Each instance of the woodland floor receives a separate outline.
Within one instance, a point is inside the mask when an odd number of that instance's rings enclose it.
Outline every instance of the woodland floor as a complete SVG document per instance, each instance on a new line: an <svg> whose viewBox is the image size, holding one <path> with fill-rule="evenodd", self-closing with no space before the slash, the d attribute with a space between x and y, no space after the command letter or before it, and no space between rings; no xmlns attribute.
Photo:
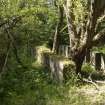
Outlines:
<svg viewBox="0 0 105 105"><path fill-rule="evenodd" d="M105 105L105 85L98 86L99 90L95 89L97 88L91 85L87 85L82 87L78 89L77 88L77 93L84 96L87 100L88 101L90 101L90 104L93 105Z"/></svg>
<svg viewBox="0 0 105 105"><path fill-rule="evenodd" d="M28 69L24 70L19 67L19 69L14 70L14 69L10 71L3 75L0 81L0 105L105 105L105 85L97 85L99 86L99 90L97 90L95 86L90 84L87 84L79 85L71 83L71 81L67 86L66 84L62 86L54 83L52 81L50 78L50 75L49 70L46 69L39 65L40 64L35 63L33 68Z"/></svg>

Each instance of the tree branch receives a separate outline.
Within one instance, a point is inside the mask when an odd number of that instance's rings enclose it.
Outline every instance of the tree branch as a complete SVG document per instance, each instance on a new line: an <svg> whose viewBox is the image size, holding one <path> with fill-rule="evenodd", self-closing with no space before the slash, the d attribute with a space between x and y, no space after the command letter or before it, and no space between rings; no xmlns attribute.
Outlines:
<svg viewBox="0 0 105 105"><path fill-rule="evenodd" d="M78 42L79 38L79 35L77 33L76 26L74 24L74 19L75 21L74 16L73 14L71 9L70 11L70 0L66 0L68 1L63 5L66 16L68 29L69 35L70 47L73 48L75 46L77 46L79 41Z"/></svg>
<svg viewBox="0 0 105 105"><path fill-rule="evenodd" d="M92 41L92 40L94 37L95 35L96 37L95 33L96 31L97 23L99 20L98 21L99 17L101 17L104 12L105 8L105 0L90 0L90 11L89 15L88 19L89 17L86 28L86 32L84 36L84 39L83 39L85 43L87 43L91 45Z"/></svg>
<svg viewBox="0 0 105 105"><path fill-rule="evenodd" d="M95 36L93 39L93 43L92 41L93 45L94 46L95 46L100 43L105 43L105 28L102 30L96 35Z"/></svg>
<svg viewBox="0 0 105 105"><path fill-rule="evenodd" d="M105 18L105 13L104 15L100 17L97 21L96 28L95 29L95 33L97 31L98 27L100 24Z"/></svg>
<svg viewBox="0 0 105 105"><path fill-rule="evenodd" d="M76 28L73 22L73 18L68 6L64 5L63 5L65 12L67 20L68 30L69 28L69 35L70 33L72 37L72 35L75 36L77 35Z"/></svg>
<svg viewBox="0 0 105 105"><path fill-rule="evenodd" d="M18 55L18 52L16 47L14 38L12 34L13 33L9 33L11 32L7 29L5 29L5 30L7 34L10 39L14 49L13 50L14 53L16 57L17 62L24 68L27 68L23 63Z"/></svg>
<svg viewBox="0 0 105 105"><path fill-rule="evenodd" d="M14 23L15 25L18 21L22 20L20 19L26 15L22 15L20 16L13 16L9 18L8 19L3 21L3 22L0 23L0 28L6 25L8 26L8 28L10 28L12 24L12 27ZM8 25L9 23L9 26ZM10 24L11 24L11 25L10 26Z"/></svg>
<svg viewBox="0 0 105 105"><path fill-rule="evenodd" d="M98 90L99 92L99 87L96 83L91 80L89 80L84 78L82 79L84 83L85 82L90 83L94 85L97 91Z"/></svg>
<svg viewBox="0 0 105 105"><path fill-rule="evenodd" d="M4 72L8 59L8 58L10 51L10 49L12 44L11 41L7 49L7 54L6 55L4 64L1 71L2 71L2 74Z"/></svg>

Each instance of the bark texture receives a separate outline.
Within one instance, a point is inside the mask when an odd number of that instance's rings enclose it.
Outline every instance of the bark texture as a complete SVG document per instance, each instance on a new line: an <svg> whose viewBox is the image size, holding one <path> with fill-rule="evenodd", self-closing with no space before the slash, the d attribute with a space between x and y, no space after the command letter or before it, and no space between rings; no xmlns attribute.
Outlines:
<svg viewBox="0 0 105 105"><path fill-rule="evenodd" d="M93 47L93 46L97 46L98 43L99 45L99 41L104 41L105 35L105 29L102 29L99 33L97 30L100 22L101 23L105 17L105 0L90 0L87 4L88 10L88 14L86 16L86 21L82 23L84 25L80 25L80 28L74 24L75 18L75 16L72 10L73 6L70 5L72 5L74 1L70 0L65 0L64 8L66 16L68 28L70 42L71 56L72 60L75 62L76 66L76 73L81 73L81 67L85 57L87 51Z"/></svg>

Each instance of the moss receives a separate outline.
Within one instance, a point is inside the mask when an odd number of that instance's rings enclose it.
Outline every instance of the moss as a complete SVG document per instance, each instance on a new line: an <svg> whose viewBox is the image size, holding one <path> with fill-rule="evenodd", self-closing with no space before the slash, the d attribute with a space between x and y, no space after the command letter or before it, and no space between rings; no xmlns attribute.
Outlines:
<svg viewBox="0 0 105 105"><path fill-rule="evenodd" d="M65 63L63 72L64 78L64 82L65 82L68 83L66 82L72 83L76 83L74 81L76 78L77 77L75 71L75 66L74 62L69 60L69 61Z"/></svg>
<svg viewBox="0 0 105 105"><path fill-rule="evenodd" d="M51 52L50 49L49 49L44 46L39 46L35 48L36 50L36 54L37 62L41 64L42 62L42 57L43 53L47 52L45 53Z"/></svg>
<svg viewBox="0 0 105 105"><path fill-rule="evenodd" d="M58 55L54 53L52 53L50 49L44 46L39 46L36 48L37 52L37 57L39 60L40 63L42 58L41 57L45 55L47 56L51 56L50 57L55 59L56 60L64 61L66 63L70 63L69 59L66 58L66 57L59 55Z"/></svg>
<svg viewBox="0 0 105 105"><path fill-rule="evenodd" d="M52 51L48 48L44 46L39 46L37 48L36 46L36 50L40 53L45 52L50 52Z"/></svg>

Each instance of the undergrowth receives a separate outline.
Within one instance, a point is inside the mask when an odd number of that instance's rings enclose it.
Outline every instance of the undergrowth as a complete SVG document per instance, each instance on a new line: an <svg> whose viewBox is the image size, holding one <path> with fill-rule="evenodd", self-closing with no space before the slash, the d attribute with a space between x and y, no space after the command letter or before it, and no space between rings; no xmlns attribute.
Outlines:
<svg viewBox="0 0 105 105"><path fill-rule="evenodd" d="M89 105L90 103L85 96L78 94L76 91L78 87L77 87L78 85L71 84L70 85L71 81L65 84L61 85L55 84L50 78L50 70L44 68L36 63L35 63L33 68L31 67L27 68L29 69L24 69L18 66L15 68L9 70L2 74L1 78L0 79L0 105Z"/></svg>

